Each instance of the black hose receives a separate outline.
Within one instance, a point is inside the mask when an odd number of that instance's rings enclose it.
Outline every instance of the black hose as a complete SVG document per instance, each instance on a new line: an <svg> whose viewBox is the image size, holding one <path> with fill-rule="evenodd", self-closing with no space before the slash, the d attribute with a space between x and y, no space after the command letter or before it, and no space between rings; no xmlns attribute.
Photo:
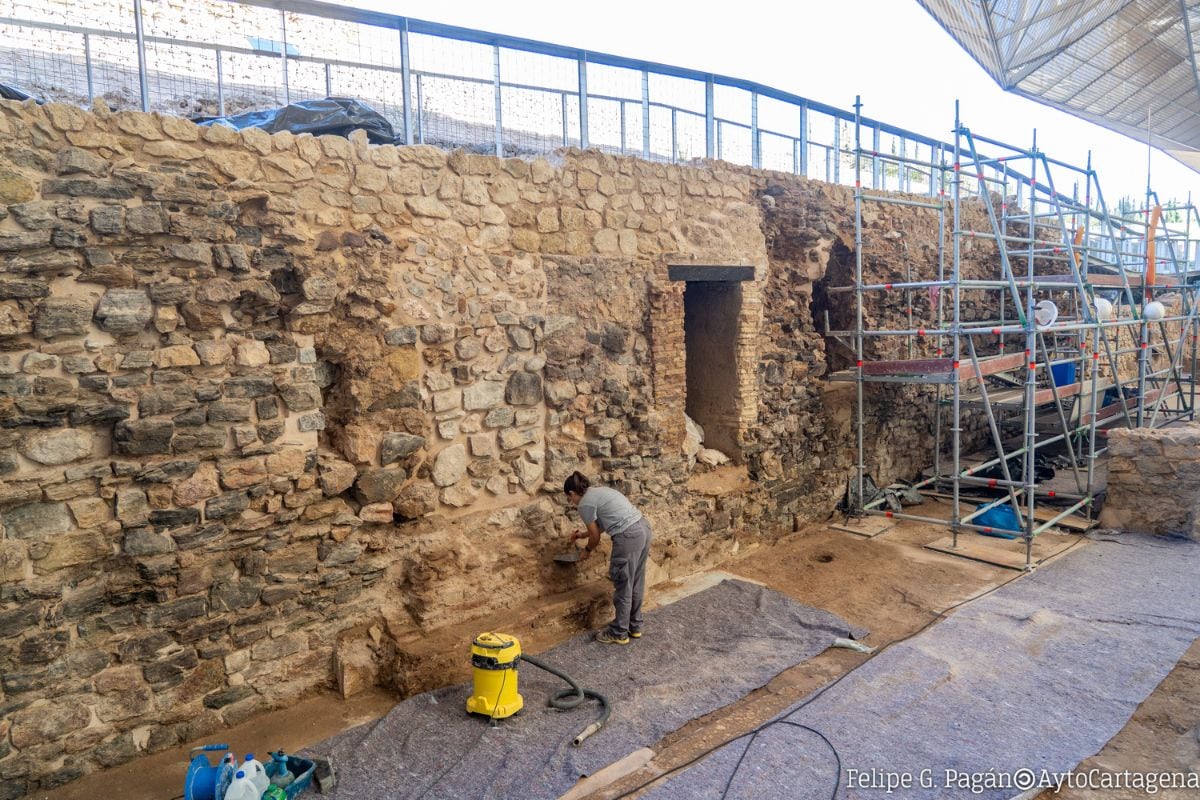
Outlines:
<svg viewBox="0 0 1200 800"><path fill-rule="evenodd" d="M521 660L552 674L566 682L570 688L559 691L549 699L549 705L559 710L571 710L579 706L587 699L594 699L600 704L601 712L600 717L572 740L573 746L580 746L584 740L601 729L612 714L608 699L601 693L582 688L568 675L526 654L521 654Z"/></svg>

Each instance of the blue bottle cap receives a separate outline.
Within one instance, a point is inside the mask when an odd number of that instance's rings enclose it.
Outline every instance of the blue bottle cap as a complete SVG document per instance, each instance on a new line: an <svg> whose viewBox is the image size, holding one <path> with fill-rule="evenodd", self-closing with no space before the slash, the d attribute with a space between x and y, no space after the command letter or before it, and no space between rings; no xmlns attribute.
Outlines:
<svg viewBox="0 0 1200 800"><path fill-rule="evenodd" d="M236 778L241 779L245 778L246 776L244 771L240 770L236 773Z"/></svg>
<svg viewBox="0 0 1200 800"><path fill-rule="evenodd" d="M244 760L248 761L254 759L254 754L252 753L247 753Z"/></svg>

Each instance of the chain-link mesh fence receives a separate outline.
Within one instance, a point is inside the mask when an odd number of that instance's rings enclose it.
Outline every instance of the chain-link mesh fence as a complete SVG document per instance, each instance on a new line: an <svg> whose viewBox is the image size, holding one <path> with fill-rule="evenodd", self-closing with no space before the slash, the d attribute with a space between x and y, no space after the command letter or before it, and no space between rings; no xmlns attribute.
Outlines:
<svg viewBox="0 0 1200 800"><path fill-rule="evenodd" d="M380 14L338 8L325 17L296 11L283 1L167 0L0 0L0 79L46 99L87 105L99 99L116 109L139 108L192 117L226 115L330 96L357 98L391 120L400 141L508 155L542 154L564 146L583 146L660 161L684 162L707 157L849 184L855 180L854 114L753 84L700 73ZM947 151L934 140L871 122L862 131L863 186L931 195L940 190L940 175L927 164L947 160Z"/></svg>

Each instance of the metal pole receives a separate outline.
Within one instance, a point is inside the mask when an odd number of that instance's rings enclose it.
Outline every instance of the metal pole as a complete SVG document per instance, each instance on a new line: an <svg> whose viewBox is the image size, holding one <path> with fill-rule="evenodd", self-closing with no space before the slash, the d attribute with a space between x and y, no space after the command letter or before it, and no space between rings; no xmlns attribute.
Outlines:
<svg viewBox="0 0 1200 800"><path fill-rule="evenodd" d="M952 287L952 330L951 335L952 365L957 365L961 357L960 321L960 305L961 289L959 284L960 274L960 227L961 187L960 152L961 127L959 102L955 100L955 133L953 157L953 222L951 275ZM952 442L952 516L951 520L952 546L956 548L962 516L960 502L961 480L961 384L955 368L952 386L951 436Z"/></svg>
<svg viewBox="0 0 1200 800"><path fill-rule="evenodd" d="M624 154L626 150L626 138L627 134L626 125L626 107L625 100L619 100L620 118L620 153Z"/></svg>
<svg viewBox="0 0 1200 800"><path fill-rule="evenodd" d="M809 131L808 108L807 103L801 103L800 108L800 141L799 174L804 177L808 177L809 137Z"/></svg>
<svg viewBox="0 0 1200 800"><path fill-rule="evenodd" d="M415 79L416 87L416 98L417 100L415 112L416 119L417 141L421 144L425 144L425 135L423 113L423 77L419 72ZM411 135L411 129L406 135Z"/></svg>
<svg viewBox="0 0 1200 800"><path fill-rule="evenodd" d="M643 68L641 81L642 99L642 158L649 160L651 151L650 118L649 79L649 71Z"/></svg>
<svg viewBox="0 0 1200 800"><path fill-rule="evenodd" d="M886 186L883 165L880 161L879 156L881 137L880 129L877 124L872 131L872 182L874 188L886 190Z"/></svg>
<svg viewBox="0 0 1200 800"><path fill-rule="evenodd" d="M832 154L834 158L833 169L833 183L840 183L840 164L841 144L840 139L841 135L840 124L840 118L834 117L834 146ZM858 136L856 132L856 141Z"/></svg>
<svg viewBox="0 0 1200 800"><path fill-rule="evenodd" d="M84 32L83 39L85 66L85 71L89 104L93 104L95 98L93 72L93 65L91 56L90 39L90 35Z"/></svg>
<svg viewBox="0 0 1200 800"><path fill-rule="evenodd" d="M290 104L289 70L288 65L286 12L281 8L279 13L280 15L280 28L282 41L281 54L281 59L282 79L285 105Z"/></svg>
<svg viewBox="0 0 1200 800"><path fill-rule="evenodd" d="M1035 493L1036 408L1034 403L1036 388L1036 321L1034 315L1034 292L1033 279L1035 272L1034 239L1036 235L1033 224L1036 214L1037 196L1035 192L1038 158L1031 158L1030 237L1027 256L1027 277L1029 284L1026 288L1025 309L1026 346L1025 353L1028 365L1025 387L1025 437L1026 449L1023 480L1025 486L1027 509L1027 519L1025 531L1026 569L1031 569L1031 553L1033 534L1036 523L1034 516L1036 499ZM1037 134L1034 128L1031 153L1037 153Z"/></svg>
<svg viewBox="0 0 1200 800"><path fill-rule="evenodd" d="M856 158L855 164L855 320L856 339L855 343L856 363L856 437L857 451L856 476L858 507L854 511L861 511L866 500L864 496L864 474L865 470L864 401L863 368L864 364L862 247L863 243L862 216L861 160ZM855 96L855 141L857 150L860 139L861 117L861 96Z"/></svg>
<svg viewBox="0 0 1200 800"><path fill-rule="evenodd" d="M580 147L588 150L590 141L589 132L588 107L587 68L587 53L581 50L578 61L578 85L580 112Z"/></svg>
<svg viewBox="0 0 1200 800"><path fill-rule="evenodd" d="M493 60L494 64L493 75L495 114L495 153L497 157L503 158L504 154L503 137L502 96L500 61L500 49L499 45L493 45Z"/></svg>
<svg viewBox="0 0 1200 800"><path fill-rule="evenodd" d="M215 52L216 77L218 104L218 116L226 116L226 111L223 80L223 52L218 48Z"/></svg>
<svg viewBox="0 0 1200 800"><path fill-rule="evenodd" d="M411 57L409 37L409 24L407 18L402 18L399 28L403 111L402 118L404 142L410 145L414 143L413 130L413 114L411 92ZM421 99L418 97L418 105L416 113L420 114ZM420 80L418 77L418 95L420 94L419 88Z"/></svg>
<svg viewBox="0 0 1200 800"><path fill-rule="evenodd" d="M332 66L328 61L324 65L325 92L327 97L333 97ZM407 119L408 113L407 102L404 102L403 115Z"/></svg>
<svg viewBox="0 0 1200 800"><path fill-rule="evenodd" d="M135 31L137 52L141 108L143 112L148 112L150 108L150 94L149 90L145 48L145 41L142 10L142 0L133 0L135 21Z"/></svg>
<svg viewBox="0 0 1200 800"><path fill-rule="evenodd" d="M712 75L707 75L705 85L705 115L706 147L706 158L710 160L718 157L717 131L715 120L714 84Z"/></svg>
<svg viewBox="0 0 1200 800"><path fill-rule="evenodd" d="M752 150L751 157L752 167L756 169L761 168L761 146L760 133L758 125L758 95L756 91L751 91L751 140Z"/></svg>
<svg viewBox="0 0 1200 800"><path fill-rule="evenodd" d="M678 140L677 121L677 109L672 107L671 112L671 162L679 162Z"/></svg>
<svg viewBox="0 0 1200 800"><path fill-rule="evenodd" d="M568 146L569 133L568 126L568 104L567 93L563 92L560 97L561 103L562 140L564 148Z"/></svg>

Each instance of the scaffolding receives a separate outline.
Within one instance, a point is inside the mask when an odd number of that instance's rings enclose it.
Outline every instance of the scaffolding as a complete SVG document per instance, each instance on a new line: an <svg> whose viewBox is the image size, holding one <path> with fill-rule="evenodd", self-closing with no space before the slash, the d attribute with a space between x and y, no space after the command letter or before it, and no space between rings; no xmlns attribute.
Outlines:
<svg viewBox="0 0 1200 800"><path fill-rule="evenodd" d="M848 505L854 516L875 515L948 525L955 550L962 535L983 534L1023 539L1025 570L1033 567L1033 538L1078 512L1091 521L1098 492L1096 469L1110 427L1159 427L1194 416L1200 246L1192 237L1195 206L1174 209L1170 221L1148 188L1145 208L1126 216L1110 213L1091 162L1081 168L1051 158L1037 148L1036 130L1028 149L978 135L962 124L956 107L952 161L921 161L862 148L861 101L855 100L855 260L853 285L834 288L829 293L854 294L854 330L826 331L854 349L855 367L831 374L832 379L856 383L855 429L857 456ZM951 503L949 520L887 508L885 495L869 496L864 395L879 382L935 386L932 472L913 486L922 492L943 494ZM936 277L899 283L863 282L864 207L869 204L916 206L937 214ZM864 190L861 172L866 158L875 170L881 162L938 176L938 196L920 199ZM863 324L866 300L888 292L902 292L908 327L876 330ZM995 244L995 273L982 279L965 274L964 243L970 240ZM896 340L905 341L908 359L869 359L866 344ZM965 415L981 413L986 420L985 444L964 439ZM969 199L979 199L987 222L975 230L961 211ZM929 292L929 319L917 319L913 294ZM977 301L965 319L964 294L985 298L986 319L979 319ZM1050 461L1071 475L1066 491L1051 479ZM1064 175L1073 184L1070 196L1057 189ZM965 449L972 445L985 457L970 459ZM950 219L949 254L944 232Z"/></svg>

